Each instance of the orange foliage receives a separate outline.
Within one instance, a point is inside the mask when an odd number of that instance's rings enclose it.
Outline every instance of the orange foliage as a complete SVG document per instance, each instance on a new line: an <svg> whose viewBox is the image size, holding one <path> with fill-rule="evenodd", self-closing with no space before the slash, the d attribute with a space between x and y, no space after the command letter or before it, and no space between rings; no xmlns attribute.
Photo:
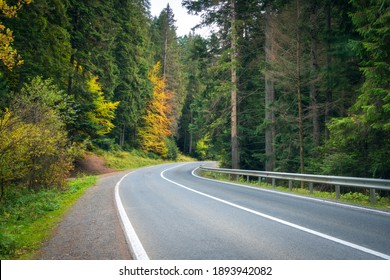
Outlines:
<svg viewBox="0 0 390 280"><path fill-rule="evenodd" d="M171 125L171 121L168 117L172 110L169 105L168 101L172 94L166 88L166 83L165 79L159 76L161 64L158 62L149 73L149 78L153 85L153 95L146 109L146 113L143 118L144 126L140 129L139 134L142 150L154 152L164 157L167 155L168 151L166 140L172 133L170 129Z"/></svg>

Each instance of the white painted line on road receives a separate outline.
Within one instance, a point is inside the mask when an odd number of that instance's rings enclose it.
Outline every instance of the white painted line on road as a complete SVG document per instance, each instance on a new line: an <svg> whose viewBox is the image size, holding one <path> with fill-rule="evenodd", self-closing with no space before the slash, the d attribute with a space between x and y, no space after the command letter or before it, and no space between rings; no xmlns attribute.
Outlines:
<svg viewBox="0 0 390 280"><path fill-rule="evenodd" d="M180 187L190 191L222 203L236 208L253 214L273 221L296 229L317 236L349 247L384 259L390 260L390 256L380 252L358 245L335 237L301 226L266 214L247 208L207 194L190 188L167 178L164 175L165 172L180 166L176 166L163 170L159 175L165 180Z"/></svg>
<svg viewBox="0 0 390 280"><path fill-rule="evenodd" d="M119 215L121 220L122 227L126 237L129 247L130 251L132 252L133 256L136 260L150 260L140 241L129 219L121 201L119 193L119 187L124 178L128 176L131 172L122 177L117 183L115 187L115 198Z"/></svg>

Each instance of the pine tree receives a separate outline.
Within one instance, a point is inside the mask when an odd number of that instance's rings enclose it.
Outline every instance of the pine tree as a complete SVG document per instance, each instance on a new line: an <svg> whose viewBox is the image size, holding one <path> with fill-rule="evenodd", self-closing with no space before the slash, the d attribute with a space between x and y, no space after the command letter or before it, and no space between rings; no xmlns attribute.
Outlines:
<svg viewBox="0 0 390 280"><path fill-rule="evenodd" d="M390 113L390 60L389 45L390 5L389 1L351 1L355 9L352 15L353 22L361 37L356 41L355 48L361 59L361 70L364 76L364 81L359 92L359 95L354 105L350 108L349 115L343 118L333 119L329 125L330 133L330 138L327 144L327 155L325 159L323 168L326 173L339 173L338 166L345 175L390 178L390 153Z"/></svg>
<svg viewBox="0 0 390 280"><path fill-rule="evenodd" d="M172 124L172 130L177 137L179 125L179 121L184 103L185 97L185 91L184 89L185 85L182 66L181 63L181 51L179 47L178 40L176 33L176 22L173 11L169 5L160 13L159 17L154 19L152 27L153 30L153 34L152 38L156 45L155 48L156 53L155 56L155 61L160 61L162 65L162 72L167 84L168 90L174 95L170 99L172 110L169 116Z"/></svg>
<svg viewBox="0 0 390 280"><path fill-rule="evenodd" d="M115 62L118 68L118 83L114 91L114 100L120 101L117 111L117 116L114 122L116 126L112 134L121 147L126 143L135 145L136 141L138 127L147 101L150 97L150 92L152 87L148 78L148 71L151 65L151 42L149 32L150 20L147 14L147 5L141 1L128 0L130 1L115 1L115 21L119 27L119 31L115 40L115 48L114 52L115 58Z"/></svg>

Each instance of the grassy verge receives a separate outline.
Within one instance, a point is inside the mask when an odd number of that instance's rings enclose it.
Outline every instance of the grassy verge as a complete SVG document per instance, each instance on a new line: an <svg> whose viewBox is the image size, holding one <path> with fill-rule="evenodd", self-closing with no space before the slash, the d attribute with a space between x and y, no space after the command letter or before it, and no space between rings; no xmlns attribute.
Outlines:
<svg viewBox="0 0 390 280"><path fill-rule="evenodd" d="M155 165L165 163L171 161L164 160L156 156L149 155L141 151L134 150L130 152L123 151L111 152L99 151L98 154L104 158L108 167L118 170L122 170L135 169L147 166ZM179 156L175 162L180 161L184 162L185 161L194 161L194 159L187 157L183 155L179 155Z"/></svg>
<svg viewBox="0 0 390 280"><path fill-rule="evenodd" d="M227 174L221 174L212 172L202 171L199 175L209 178L228 182L232 182L245 185L262 188L270 189L285 192L327 200L341 202L349 204L390 211L390 196L381 197L377 194L377 200L375 204L371 204L369 194L365 194L360 192L348 192L340 195L340 199L336 199L336 195L335 192L324 191L318 190L314 190L313 193L310 193L309 189L303 188L298 187L291 190L287 187L283 186L277 186L273 189L271 184L268 184L264 182L252 181L247 182L247 180L242 177L234 181L229 179Z"/></svg>
<svg viewBox="0 0 390 280"><path fill-rule="evenodd" d="M52 234L54 228L62 219L64 215L83 193L89 187L95 184L97 180L97 176L88 176L70 181L66 190L52 190L32 191L25 189L9 189L6 193L0 205L0 259L29 259L34 258L35 253L41 246L43 241L47 240Z"/></svg>
<svg viewBox="0 0 390 280"><path fill-rule="evenodd" d="M0 202L0 259L34 259L43 242L51 237L56 226L63 218L66 213L70 208L83 194L87 188L96 184L98 176L86 176L70 181L66 190L53 190L30 191L26 189L9 187L6 191L4 196ZM108 152L100 151L96 153L104 159L107 166L117 170L122 170L133 169L168 162L157 157L153 157L144 153L139 151L127 152L120 151L116 152ZM180 155L177 161L193 161L193 159Z"/></svg>

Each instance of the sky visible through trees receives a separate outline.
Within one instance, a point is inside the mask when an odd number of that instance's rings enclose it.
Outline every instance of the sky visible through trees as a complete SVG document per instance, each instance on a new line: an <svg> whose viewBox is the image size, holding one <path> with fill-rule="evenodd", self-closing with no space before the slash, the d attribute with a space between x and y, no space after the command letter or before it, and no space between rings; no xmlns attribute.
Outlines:
<svg viewBox="0 0 390 280"><path fill-rule="evenodd" d="M179 34L175 8L167 5L156 15L152 15L150 0L93 0L89 1L63 0L36 0L31 1L2 1L0 27L0 181L1 187L23 182L30 186L60 184L49 180L52 174L65 179L78 152L98 148L108 150L142 150L150 156L175 159L179 151L202 160L218 160L222 166L249 169L384 178L390 177L390 1L286 0L266 1L262 0L180 1L187 13L198 16L200 26L209 32L205 37L193 32ZM46 142L40 143L34 135L46 135Z"/></svg>

